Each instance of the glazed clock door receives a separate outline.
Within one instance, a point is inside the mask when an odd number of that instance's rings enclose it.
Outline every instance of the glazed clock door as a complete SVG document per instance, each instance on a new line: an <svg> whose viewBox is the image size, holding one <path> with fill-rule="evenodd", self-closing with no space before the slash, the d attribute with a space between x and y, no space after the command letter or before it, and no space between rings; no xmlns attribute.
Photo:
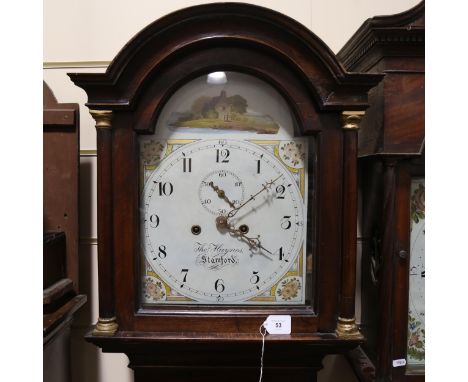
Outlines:
<svg viewBox="0 0 468 382"><path fill-rule="evenodd" d="M308 161L314 158L314 140L294 137L295 120L286 103L272 87L252 76L236 72L213 72L199 77L183 85L169 100L161 112L154 134L140 136L140 191L141 273L141 303L147 307L154 305L190 304L277 305L305 304L310 295L307 274L310 270L311 254L306 259L307 210L309 171Z"/></svg>

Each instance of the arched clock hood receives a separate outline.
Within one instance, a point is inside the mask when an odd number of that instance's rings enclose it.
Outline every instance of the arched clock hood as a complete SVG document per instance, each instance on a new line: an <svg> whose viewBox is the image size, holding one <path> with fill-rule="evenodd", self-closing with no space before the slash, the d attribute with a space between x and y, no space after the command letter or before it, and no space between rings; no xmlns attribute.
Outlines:
<svg viewBox="0 0 468 382"><path fill-rule="evenodd" d="M237 3L215 3L186 8L172 13L153 22L132 38L121 50L111 63L105 73L96 73L88 74L76 73L68 74L73 82L88 93L88 106L93 109L108 108L116 110L133 108L142 93L149 78L157 77L164 69L178 61L200 58L191 63L190 72L179 72L179 78L186 80L213 69L234 70L243 65L232 57L209 53L220 47L235 47L243 51L256 52L259 56L268 57L281 63L299 78L311 92L319 110L363 110L368 106L367 91L381 81L382 75L354 73L347 72L330 49L322 40L300 23L284 15L269 9L249 4ZM261 67L252 62L252 74L266 76ZM201 52L212 60L206 61L200 56Z"/></svg>

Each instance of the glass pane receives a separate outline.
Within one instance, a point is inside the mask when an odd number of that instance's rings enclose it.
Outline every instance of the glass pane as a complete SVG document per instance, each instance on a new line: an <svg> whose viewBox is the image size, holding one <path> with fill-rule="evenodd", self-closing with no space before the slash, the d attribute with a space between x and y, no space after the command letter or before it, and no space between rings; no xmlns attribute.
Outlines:
<svg viewBox="0 0 468 382"><path fill-rule="evenodd" d="M311 289L307 281L312 270L312 253L306 253L307 217L310 167L309 162L315 163L315 145L314 140L294 137L295 120L286 102L273 87L252 76L233 72L217 72L194 79L183 86L168 100L160 115L153 135L140 137L142 288L141 298L144 305L169 304L296 305L310 303Z"/></svg>
<svg viewBox="0 0 468 382"><path fill-rule="evenodd" d="M184 134L194 135L198 134L217 137L223 134L244 139L248 137L255 138L262 136L289 138L294 137L294 118L287 104L281 95L272 87L266 83L252 76L234 72L216 72L195 79L182 86L169 100L161 113L156 126L156 134L162 138L167 137L176 138Z"/></svg>
<svg viewBox="0 0 468 382"><path fill-rule="evenodd" d="M425 360L425 185L424 178L412 179L411 190L411 241L410 258L409 287L409 302L408 341L408 367L418 368L424 366Z"/></svg>

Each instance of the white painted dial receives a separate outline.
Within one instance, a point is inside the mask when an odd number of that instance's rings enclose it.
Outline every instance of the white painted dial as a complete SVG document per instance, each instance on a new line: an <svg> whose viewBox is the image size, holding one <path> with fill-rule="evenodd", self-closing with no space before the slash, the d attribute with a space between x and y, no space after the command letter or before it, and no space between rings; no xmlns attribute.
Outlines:
<svg viewBox="0 0 468 382"><path fill-rule="evenodd" d="M142 196L143 213L141 226L142 246L147 261L156 274L177 294L199 303L220 304L241 304L256 296L269 291L286 273L304 247L306 224L306 204L296 181L286 166L270 152L251 142L228 139L213 139L193 142L182 146L166 157L147 179ZM228 221L225 226L218 224L220 217Z"/></svg>

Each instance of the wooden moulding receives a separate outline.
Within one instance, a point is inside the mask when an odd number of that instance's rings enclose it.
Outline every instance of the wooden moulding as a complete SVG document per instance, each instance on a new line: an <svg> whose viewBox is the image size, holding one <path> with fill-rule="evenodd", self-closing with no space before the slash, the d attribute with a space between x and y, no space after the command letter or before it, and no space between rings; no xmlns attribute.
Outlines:
<svg viewBox="0 0 468 382"><path fill-rule="evenodd" d="M353 35L337 54L338 59L343 63L347 70L365 73L370 72L372 68L376 66L380 60L386 57L424 57L425 29L425 4L422 0L419 4L408 10L398 14L386 16L377 16L366 20L358 30ZM379 73L374 70L373 73Z"/></svg>
<svg viewBox="0 0 468 382"><path fill-rule="evenodd" d="M423 1L408 11L390 16L380 16L369 19L364 23L339 52L337 56L343 63L347 70L364 72L385 74L384 80L369 92L369 101L371 105L361 126L359 137L359 157L378 154L383 155L408 155L419 156L423 150L425 134L424 130L425 66L425 5Z"/></svg>
<svg viewBox="0 0 468 382"><path fill-rule="evenodd" d="M46 289L43 290L43 305L49 305L51 304L73 291L73 282L69 279L65 278L58 281Z"/></svg>

